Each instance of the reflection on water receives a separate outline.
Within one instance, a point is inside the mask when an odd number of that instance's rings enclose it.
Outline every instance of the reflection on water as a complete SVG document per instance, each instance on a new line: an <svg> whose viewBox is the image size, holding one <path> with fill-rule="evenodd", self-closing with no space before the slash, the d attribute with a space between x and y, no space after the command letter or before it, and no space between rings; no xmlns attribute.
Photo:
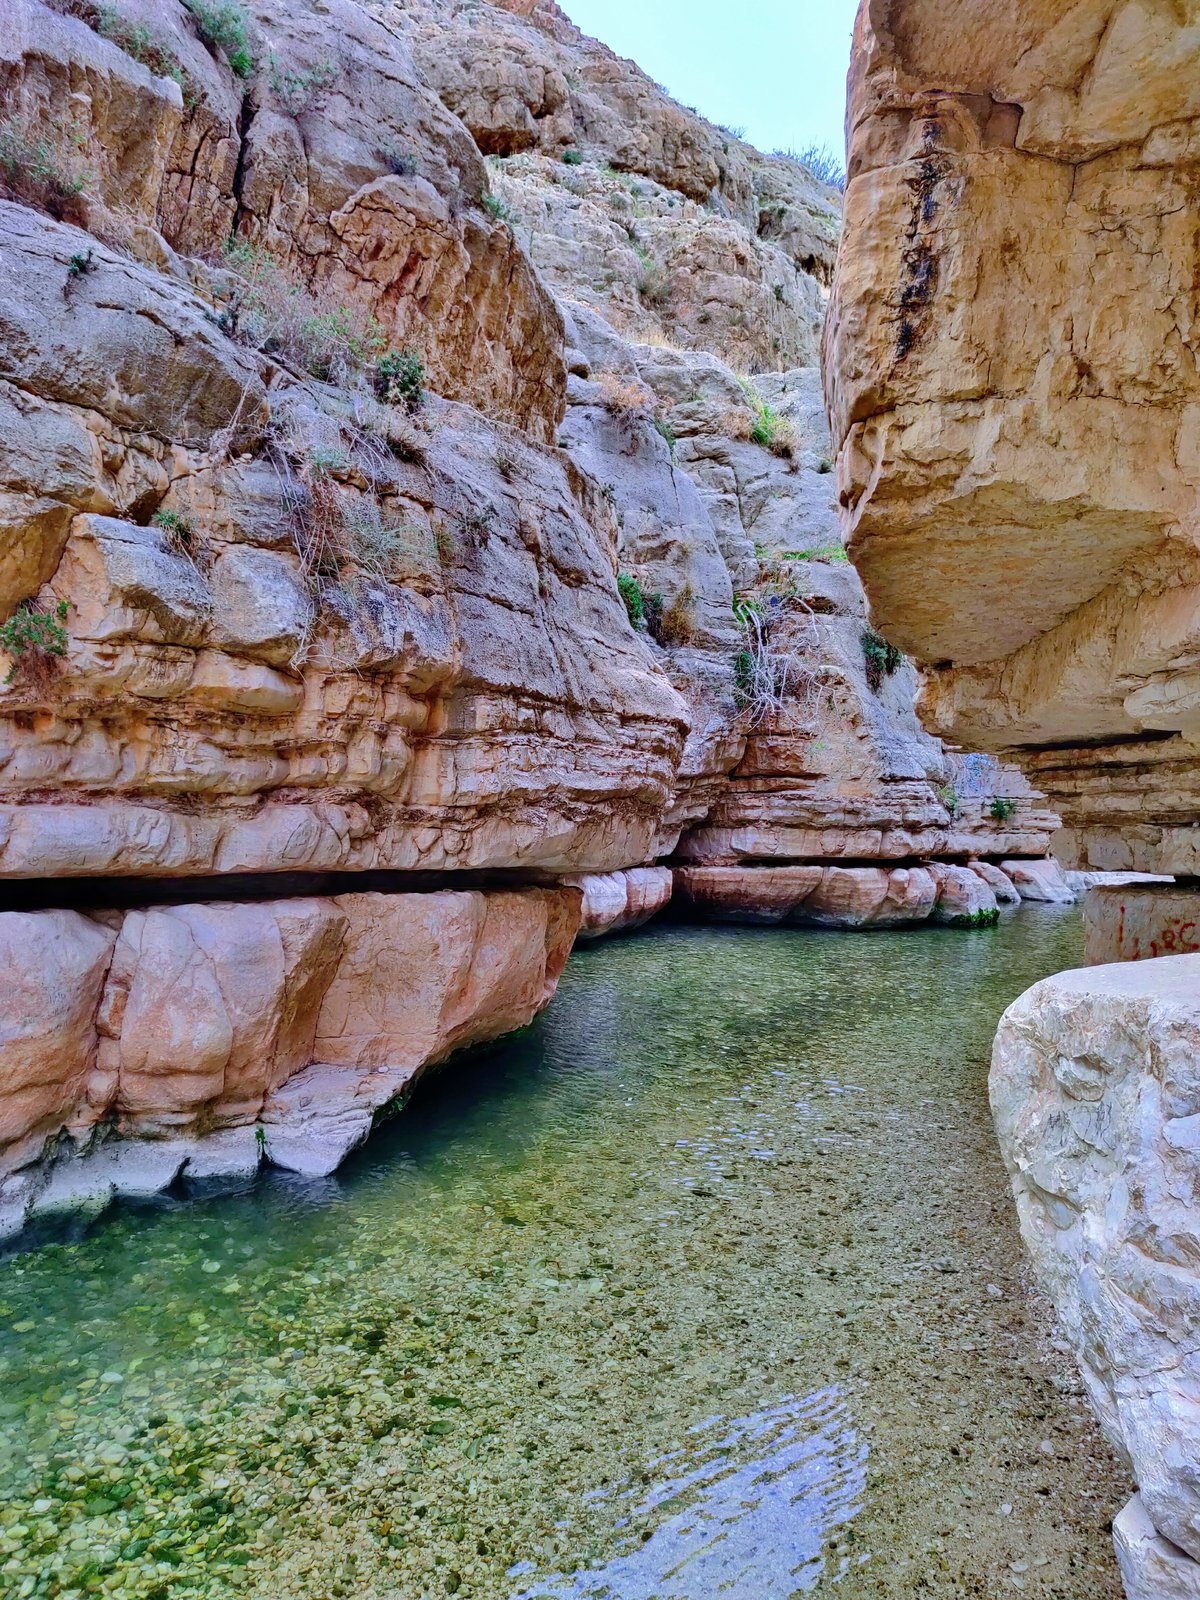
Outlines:
<svg viewBox="0 0 1200 1600"><path fill-rule="evenodd" d="M517 1600L709 1600L762 1600L763 1596L789 1597L814 1589L826 1568L824 1549L831 1531L854 1517L865 1488L866 1448L849 1424L840 1391L834 1388L802 1400L786 1395L779 1404L733 1422L714 1416L689 1430L703 1454L673 1452L650 1464L651 1486L638 1482L593 1498L611 1498L628 1507L616 1522L624 1550L599 1569L552 1575L523 1591ZM656 1523L646 1519L664 1509L672 1514Z"/></svg>
<svg viewBox="0 0 1200 1600"><path fill-rule="evenodd" d="M838 1599L1118 1600L1105 1520L1121 1501L1080 1396L1038 1363L1011 1203L986 1109L986 1059L998 1014L1029 982L1079 959L1078 917L1025 911L991 932L832 936L785 930L660 929L578 953L547 1016L519 1040L450 1067L327 1185L270 1179L251 1192L202 1203L119 1209L80 1239L0 1261L0 1595L23 1600L443 1600L512 1600L514 1593L776 1600L836 1586Z"/></svg>

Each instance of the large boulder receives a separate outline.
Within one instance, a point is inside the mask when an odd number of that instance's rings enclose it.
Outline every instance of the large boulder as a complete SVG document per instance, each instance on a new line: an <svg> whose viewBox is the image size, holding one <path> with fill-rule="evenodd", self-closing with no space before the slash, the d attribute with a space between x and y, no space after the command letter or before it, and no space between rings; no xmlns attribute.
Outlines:
<svg viewBox="0 0 1200 1600"><path fill-rule="evenodd" d="M1200 1318L1200 957L1191 955L1067 972L1036 985L1007 1011L996 1036L991 1076L991 1098L1002 1149L1011 1174L1025 1242L1078 1360L1087 1391L1109 1439L1130 1464L1141 1498L1117 1525L1118 1548L1131 1597L1200 1595L1200 1360L1194 1335Z"/></svg>

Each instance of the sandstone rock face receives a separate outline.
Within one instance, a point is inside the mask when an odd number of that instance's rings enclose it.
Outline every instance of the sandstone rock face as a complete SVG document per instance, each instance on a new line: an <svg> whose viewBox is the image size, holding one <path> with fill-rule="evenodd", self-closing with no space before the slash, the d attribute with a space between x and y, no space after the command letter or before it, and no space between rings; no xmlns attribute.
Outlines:
<svg viewBox="0 0 1200 1600"><path fill-rule="evenodd" d="M1200 1374L1194 1336L1200 1308L1197 1272L1200 1164L1194 1126L1200 1101L1200 956L1190 955L1069 972L1035 986L1007 1012L996 1039L990 1089L1001 1144L1012 1175L1025 1241L1076 1353L1090 1398L1110 1439L1129 1461L1141 1495L1114 1530L1130 1595L1139 1597L1200 1594L1200 1503L1194 1466L1200 1457Z"/></svg>
<svg viewBox="0 0 1200 1600"><path fill-rule="evenodd" d="M826 337L828 389L850 545L881 631L931 669L923 711L928 727L958 743L1016 757L1066 822L1057 850L1064 863L1099 869L1197 873L1197 745L1200 740L1200 557L1195 546L1198 398L1189 302L1176 289L1196 276L1196 240L1187 218L1195 158L1198 49L1190 12L1107 0L1010 6L904 0L860 9L849 107L850 175L841 259Z"/></svg>
<svg viewBox="0 0 1200 1600"><path fill-rule="evenodd" d="M0 629L0 879L147 878L146 909L66 920L47 968L59 998L53 1051L28 1040L29 998L16 989L5 1216L256 1170L261 1155L308 1172L328 1172L430 1060L528 1021L550 990L573 937L581 882L589 935L636 925L670 897L669 859L737 872L815 866L809 921L900 925L935 911L938 883L984 893L919 863L1040 857L1055 819L997 763L982 787L914 720L912 667L871 668L863 588L844 560L816 359L841 200L794 159L759 155L581 33L551 0L255 0L245 10L252 66L207 43L184 0L0 0ZM207 888L189 905L170 879L420 871L421 895L356 894L303 877L252 905ZM62 1133L64 1158L35 1168L29 1157ZM1000 781L1017 793L1016 811L988 811ZM839 877L846 856L876 865ZM775 891L748 886L749 909Z"/></svg>
<svg viewBox="0 0 1200 1600"><path fill-rule="evenodd" d="M674 875L669 867L643 867L605 875L586 875L577 879L563 881L576 883L584 894L578 938L592 939L609 934L633 930L651 919L667 906L672 898Z"/></svg>
<svg viewBox="0 0 1200 1600"><path fill-rule="evenodd" d="M579 925L581 894L568 888L353 895L244 904L196 904L108 914L101 921L69 912L5 913L0 918L10 990L0 1042L0 1224L9 1232L30 1212L116 1192L152 1192L176 1180L255 1169L262 1154L278 1165L311 1173L330 1171L366 1136L378 1111L406 1095L420 1073L456 1050L525 1026L551 999Z"/></svg>
<svg viewBox="0 0 1200 1600"><path fill-rule="evenodd" d="M0 913L0 947L5 975L5 1000L0 1025L0 1163L10 1169L38 1154L46 1140L76 1120L85 1129L94 1116L88 1090L96 1067L98 1044L96 1019L114 944L113 932L74 912L27 913Z"/></svg>

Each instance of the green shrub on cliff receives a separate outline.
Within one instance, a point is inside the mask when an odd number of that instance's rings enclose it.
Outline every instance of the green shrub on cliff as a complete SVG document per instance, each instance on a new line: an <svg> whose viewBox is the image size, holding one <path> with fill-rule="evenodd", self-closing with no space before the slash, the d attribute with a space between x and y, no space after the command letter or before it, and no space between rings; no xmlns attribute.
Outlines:
<svg viewBox="0 0 1200 1600"><path fill-rule="evenodd" d="M61 658L67 654L68 636L63 624L68 614L67 602L60 601L53 612L41 612L33 609L28 603L16 611L0 628L0 646L11 657L11 664L4 681L5 686L11 686L19 671L26 670L37 676L48 676L53 658Z"/></svg>
<svg viewBox="0 0 1200 1600"><path fill-rule="evenodd" d="M209 5L203 0L182 0L192 17L199 37L212 53L224 55L235 76L245 79L253 74L255 63L248 41L248 19L239 5L232 3Z"/></svg>
<svg viewBox="0 0 1200 1600"><path fill-rule="evenodd" d="M1017 809L1017 802L1011 798L996 796L991 801L988 812L990 818L999 823L1006 823L1012 819Z"/></svg>
<svg viewBox="0 0 1200 1600"><path fill-rule="evenodd" d="M862 636L867 680L872 692L878 693L886 676L893 674L905 660L903 653L873 629L866 629Z"/></svg>
<svg viewBox="0 0 1200 1600"><path fill-rule="evenodd" d="M636 628L641 628L645 624L646 612L645 598L641 585L636 577L629 573L620 573L618 577L618 589L627 611L631 624Z"/></svg>

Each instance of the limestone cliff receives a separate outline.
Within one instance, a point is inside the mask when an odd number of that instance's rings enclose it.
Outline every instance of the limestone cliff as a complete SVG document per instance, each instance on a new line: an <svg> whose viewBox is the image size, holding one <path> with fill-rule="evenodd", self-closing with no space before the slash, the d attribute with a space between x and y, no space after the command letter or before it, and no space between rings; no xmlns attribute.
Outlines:
<svg viewBox="0 0 1200 1600"><path fill-rule="evenodd" d="M764 157L580 33L554 4L455 0L270 0L213 14L184 0L0 0L0 751L0 928L14 996L0 1038L0 1230L32 1210L278 1164L327 1171L432 1062L527 1022L548 999L574 936L634 925L666 903L676 859L689 903L706 914L855 924L987 918L1014 888L1001 862L1042 857L1055 821L1028 787L993 765L978 783L913 718L914 673L871 632L860 584L843 560L815 359L840 221L840 197L790 157Z"/></svg>
<svg viewBox="0 0 1200 1600"><path fill-rule="evenodd" d="M860 10L849 91L850 178L841 264L827 331L828 384L851 547L882 632L930 667L925 714L929 727L967 746L1014 754L1064 817L1058 853L1075 866L1194 873L1200 860L1196 820L1200 599L1196 528L1198 397L1194 322L1198 62L1193 9L1114 0L1012 5L872 1Z"/></svg>

